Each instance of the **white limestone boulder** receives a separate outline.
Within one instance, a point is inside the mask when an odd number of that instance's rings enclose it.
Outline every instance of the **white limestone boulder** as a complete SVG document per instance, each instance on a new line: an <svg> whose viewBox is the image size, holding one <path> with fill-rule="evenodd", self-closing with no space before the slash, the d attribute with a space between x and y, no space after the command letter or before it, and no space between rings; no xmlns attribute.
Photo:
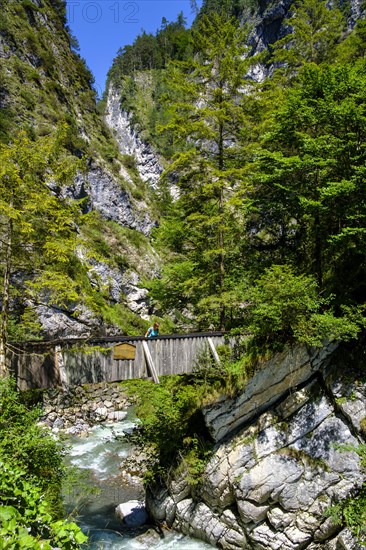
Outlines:
<svg viewBox="0 0 366 550"><path fill-rule="evenodd" d="M131 527L139 527L146 524L148 520L148 514L144 504L140 501L136 500L132 500L127 502L119 504L115 510L116 516L120 518L125 524Z"/></svg>

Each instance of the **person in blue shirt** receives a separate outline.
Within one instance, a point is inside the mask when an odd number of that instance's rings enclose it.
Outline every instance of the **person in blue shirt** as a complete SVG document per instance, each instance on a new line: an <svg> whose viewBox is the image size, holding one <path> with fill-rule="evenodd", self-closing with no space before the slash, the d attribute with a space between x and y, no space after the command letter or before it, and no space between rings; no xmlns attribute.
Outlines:
<svg viewBox="0 0 366 550"><path fill-rule="evenodd" d="M152 327L149 327L145 335L145 337L149 337L147 338L153 337L157 337L159 334L159 323L155 322Z"/></svg>

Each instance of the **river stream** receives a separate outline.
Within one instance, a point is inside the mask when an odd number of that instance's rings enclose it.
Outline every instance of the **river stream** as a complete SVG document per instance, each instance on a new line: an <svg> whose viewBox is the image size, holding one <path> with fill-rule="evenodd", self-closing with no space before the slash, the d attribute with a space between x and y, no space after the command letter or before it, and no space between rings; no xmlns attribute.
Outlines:
<svg viewBox="0 0 366 550"><path fill-rule="evenodd" d="M212 550L212 546L197 540L170 531L160 530L151 526L146 526L134 529L126 527L115 514L115 509L118 504L132 500L144 500L144 490L138 479L122 477L121 472L121 461L132 453L131 446L120 437L133 429L136 419L128 415L125 420L115 423L95 426L87 437L69 436L68 441L70 447L67 460L74 466L75 471L72 482L64 488L64 499L67 512L73 516L82 529L90 538L85 548L92 550L202 550Z"/></svg>

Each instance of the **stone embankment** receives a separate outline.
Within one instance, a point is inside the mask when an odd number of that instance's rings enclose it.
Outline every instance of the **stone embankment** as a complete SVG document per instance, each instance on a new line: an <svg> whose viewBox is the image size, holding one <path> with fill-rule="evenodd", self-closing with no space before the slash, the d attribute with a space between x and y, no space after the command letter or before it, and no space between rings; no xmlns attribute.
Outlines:
<svg viewBox="0 0 366 550"><path fill-rule="evenodd" d="M356 446L365 442L366 426L366 379L363 362L359 360L357 368L349 350L346 354L339 349L331 355L331 349L313 354L304 349L291 350L263 364L241 394L232 399L224 397L205 409L206 424L216 442L213 455L206 468L203 482L198 486L191 486L182 472L165 487L150 488L147 495L147 505L150 513L158 522L227 550L249 549L262 550L362 550L349 531L334 523L327 513L332 505L343 499L357 495L366 478L357 453L340 449L339 444Z"/></svg>
<svg viewBox="0 0 366 550"><path fill-rule="evenodd" d="M120 384L111 384L102 383L78 387L72 387L65 391L58 388L49 390L43 394L43 414L42 421L56 433L61 430L71 434L86 434L91 427L96 424L105 421L118 421L122 420L126 417L128 408L131 404L128 398L121 388Z"/></svg>

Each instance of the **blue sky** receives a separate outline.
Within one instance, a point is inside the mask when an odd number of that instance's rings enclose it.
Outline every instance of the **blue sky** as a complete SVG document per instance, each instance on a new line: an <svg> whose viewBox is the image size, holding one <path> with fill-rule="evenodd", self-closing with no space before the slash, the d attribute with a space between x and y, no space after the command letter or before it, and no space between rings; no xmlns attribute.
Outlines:
<svg viewBox="0 0 366 550"><path fill-rule="evenodd" d="M194 17L190 0L99 0L95 1L83 0L67 0L67 16L70 29L77 38L80 45L80 54L86 61L95 78L95 87L99 95L104 91L106 75L119 48L132 43L137 35L143 30L154 33L160 27L162 18L166 17L167 21L174 21L179 12L183 11L189 25Z"/></svg>

